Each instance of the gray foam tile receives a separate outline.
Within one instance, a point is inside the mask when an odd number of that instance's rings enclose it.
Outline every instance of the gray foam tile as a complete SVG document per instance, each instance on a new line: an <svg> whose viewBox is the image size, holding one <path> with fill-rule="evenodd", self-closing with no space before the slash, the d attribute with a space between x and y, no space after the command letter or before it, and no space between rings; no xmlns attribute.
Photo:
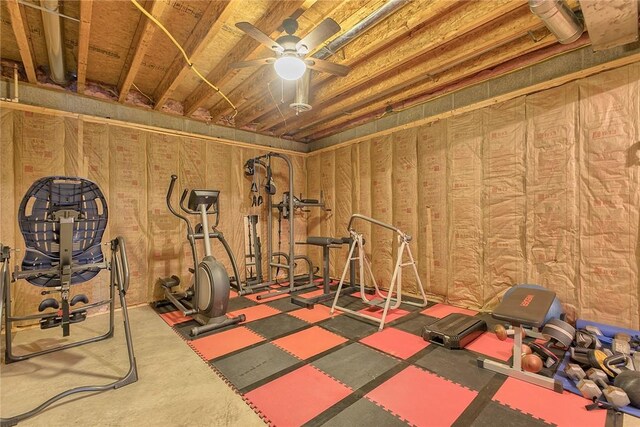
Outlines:
<svg viewBox="0 0 640 427"><path fill-rule="evenodd" d="M505 427L540 427L549 425L542 421L531 417L525 414L492 401L487 404L487 405L478 415L471 425L474 427L492 427L496 426Z"/></svg>
<svg viewBox="0 0 640 427"><path fill-rule="evenodd" d="M252 322L247 325L248 328L254 331L268 340L270 340L298 330L310 325L306 322L289 315L283 314L272 316Z"/></svg>
<svg viewBox="0 0 640 427"><path fill-rule="evenodd" d="M435 373L440 376L467 387L473 390L479 391L484 388L494 375L494 373L488 370L477 367L476 355L464 350L449 350L442 347L436 347L414 363Z"/></svg>
<svg viewBox="0 0 640 427"><path fill-rule="evenodd" d="M438 320L437 318L425 315L419 314L417 316L411 317L407 316L407 319L402 318L397 321L399 322L390 324L395 328L411 333L415 335L422 336L422 329L426 326Z"/></svg>
<svg viewBox="0 0 640 427"><path fill-rule="evenodd" d="M266 343L255 347L216 361L211 362L225 377L239 389L242 389L275 374L300 362L297 358L287 353L270 343Z"/></svg>
<svg viewBox="0 0 640 427"><path fill-rule="evenodd" d="M251 300L248 299L243 297L235 297L230 299L228 303L228 307L227 311L230 312L242 309L253 306L257 304Z"/></svg>
<svg viewBox="0 0 640 427"><path fill-rule="evenodd" d="M325 328L342 336L353 340L357 340L365 336L372 334L378 330L378 326L365 319L354 317L348 314L342 314L321 323L320 326Z"/></svg>
<svg viewBox="0 0 640 427"><path fill-rule="evenodd" d="M359 343L352 343L313 362L312 364L324 372L355 390L360 388L395 366L400 362L398 360L379 352Z"/></svg>
<svg viewBox="0 0 640 427"><path fill-rule="evenodd" d="M384 426L388 427L401 426L405 426L408 424L401 420L365 398L362 398L326 422L324 426L332 427L353 426Z"/></svg>

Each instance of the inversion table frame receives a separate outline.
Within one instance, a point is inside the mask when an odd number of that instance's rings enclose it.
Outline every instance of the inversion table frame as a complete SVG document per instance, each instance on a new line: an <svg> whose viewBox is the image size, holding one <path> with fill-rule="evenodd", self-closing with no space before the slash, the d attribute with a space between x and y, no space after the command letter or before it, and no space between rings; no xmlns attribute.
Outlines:
<svg viewBox="0 0 640 427"><path fill-rule="evenodd" d="M420 307L426 307L428 303L409 244L412 237L394 226L360 214L353 214L347 226L352 242L346 262L330 312L333 313L337 310L357 316L378 323L380 331L384 328L389 309L398 309L403 302L409 305ZM389 230L395 234L398 246L397 257L387 295L382 294L373 274L370 261L365 252L363 234L356 231L352 224L358 219ZM383 307L382 318L378 318L340 306L338 302L350 264L355 260L359 263L360 293L363 303L372 306ZM422 303L402 300L402 268L412 266L423 301ZM365 267L372 281L375 292L379 297L369 300L366 296L366 280ZM409 258L408 262L403 261L405 250Z"/></svg>

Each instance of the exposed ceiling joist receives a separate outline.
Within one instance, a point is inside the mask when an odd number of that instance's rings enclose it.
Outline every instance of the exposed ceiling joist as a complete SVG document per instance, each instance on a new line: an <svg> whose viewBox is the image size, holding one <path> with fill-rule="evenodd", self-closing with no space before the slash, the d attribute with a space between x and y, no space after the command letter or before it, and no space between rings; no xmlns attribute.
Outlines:
<svg viewBox="0 0 640 427"><path fill-rule="evenodd" d="M146 54L153 36L158 27L149 19L145 15L141 13L140 22L134 38L118 84L119 102L124 102L135 79L137 73ZM148 0L144 7L150 14L156 18L160 17L168 6L168 3L162 0Z"/></svg>
<svg viewBox="0 0 640 427"><path fill-rule="evenodd" d="M392 47L353 67L349 75L339 79L334 79L328 84L315 88L313 100L314 107L321 108L323 104L333 102L336 96L345 92L369 85L371 81L381 77L395 69L406 66L406 64L455 38L460 37L489 23L519 8L525 7L522 0L495 0L488 2L466 2L459 8L443 16L413 35L405 42ZM280 122L274 118L262 125L260 129L268 129ZM285 115L287 120L295 116L295 111L288 111Z"/></svg>
<svg viewBox="0 0 640 427"><path fill-rule="evenodd" d="M200 19L185 43L184 47L185 51L190 58L197 58L222 29L229 17L237 7L242 4L242 0L224 0L209 2ZM178 53L175 57L157 88L153 97L156 101L154 109L159 110L163 106L186 76L190 72L190 67L185 61L182 55Z"/></svg>
<svg viewBox="0 0 640 427"><path fill-rule="evenodd" d="M521 8L476 30L442 45L418 58L401 70L360 90L346 92L339 96L332 99L331 103L319 111L314 110L297 117L289 123L290 129L305 129L318 121L321 117L325 120L344 114L344 111L350 111L398 92L411 85L428 80L459 64L526 35L531 31L545 26L525 8ZM284 131L284 125L279 125L274 128L274 132L279 133ZM553 37L547 37L546 43L554 43ZM539 41L540 46L544 46L543 41Z"/></svg>
<svg viewBox="0 0 640 427"><path fill-rule="evenodd" d="M78 63L77 68L77 92L81 93L85 92L89 49L91 19L93 7L93 0L85 0L80 3L80 23L78 41L78 50L77 59Z"/></svg>
<svg viewBox="0 0 640 427"><path fill-rule="evenodd" d="M548 33L545 28L535 34L543 38L537 43L528 34L513 42L462 63L449 70L441 75L434 76L433 80L424 82L411 87L397 94L378 101L365 107L357 110L347 117L341 116L317 126L298 133L299 137L315 140L366 122L371 118L388 110L390 106L403 105L397 111L410 107L416 104L495 77L509 73L538 62L542 59L580 48L589 44L588 39L586 35L570 45L561 45L555 42L552 36L544 37L543 34Z"/></svg>
<svg viewBox="0 0 640 427"><path fill-rule="evenodd" d="M31 83L37 83L37 79L35 70L33 53L30 44L30 40L27 34L25 19L23 14L22 7L17 0L8 0L6 3L9 13L12 27L18 46L20 54L27 77L27 80Z"/></svg>
<svg viewBox="0 0 640 427"><path fill-rule="evenodd" d="M207 76L207 80L211 81L219 88L221 88L239 71L231 69L230 64L245 60L248 56L260 49L261 45L250 37L245 34L241 39L234 47L230 53L223 58ZM273 2L270 7L268 12L256 23L256 27L267 33L271 33L277 29L281 24L284 16L286 17L292 14L306 2L299 0L290 0L292 1ZM193 92L187 98L184 103L185 116L190 116L208 100L215 93L211 87L202 81Z"/></svg>

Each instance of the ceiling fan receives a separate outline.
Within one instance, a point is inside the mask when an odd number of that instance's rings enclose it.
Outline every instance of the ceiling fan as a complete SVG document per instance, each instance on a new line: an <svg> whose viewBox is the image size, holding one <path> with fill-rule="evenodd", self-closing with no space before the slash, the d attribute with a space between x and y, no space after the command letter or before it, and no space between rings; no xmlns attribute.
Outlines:
<svg viewBox="0 0 640 427"><path fill-rule="evenodd" d="M310 57L304 58L307 54L341 29L339 25L331 18L325 19L312 31L302 39L294 34L298 28L298 22L292 18L286 18L281 25L287 34L280 37L275 41L251 24L247 22L236 23L237 28L275 52L275 57L265 58L239 62L230 65L235 68L240 68L273 64L276 72L280 77L286 80L297 80L303 75L307 68L317 71L329 73L340 76L347 76L350 67Z"/></svg>

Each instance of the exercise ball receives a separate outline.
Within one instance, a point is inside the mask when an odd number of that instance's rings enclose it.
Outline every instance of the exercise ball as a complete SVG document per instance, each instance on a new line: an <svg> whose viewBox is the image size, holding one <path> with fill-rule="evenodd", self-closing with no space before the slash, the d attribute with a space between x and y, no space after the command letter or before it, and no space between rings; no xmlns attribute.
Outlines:
<svg viewBox="0 0 640 427"><path fill-rule="evenodd" d="M614 381L614 385L624 390L627 394L631 403L631 405L637 408L640 408L640 371L626 370L617 375Z"/></svg>
<svg viewBox="0 0 640 427"><path fill-rule="evenodd" d="M554 318L561 319L564 312L560 300L556 297L546 315L544 322L545 323ZM504 294L503 298L505 298L512 292L517 288L540 289L547 289L544 287L539 285L533 284L519 284L513 286Z"/></svg>

